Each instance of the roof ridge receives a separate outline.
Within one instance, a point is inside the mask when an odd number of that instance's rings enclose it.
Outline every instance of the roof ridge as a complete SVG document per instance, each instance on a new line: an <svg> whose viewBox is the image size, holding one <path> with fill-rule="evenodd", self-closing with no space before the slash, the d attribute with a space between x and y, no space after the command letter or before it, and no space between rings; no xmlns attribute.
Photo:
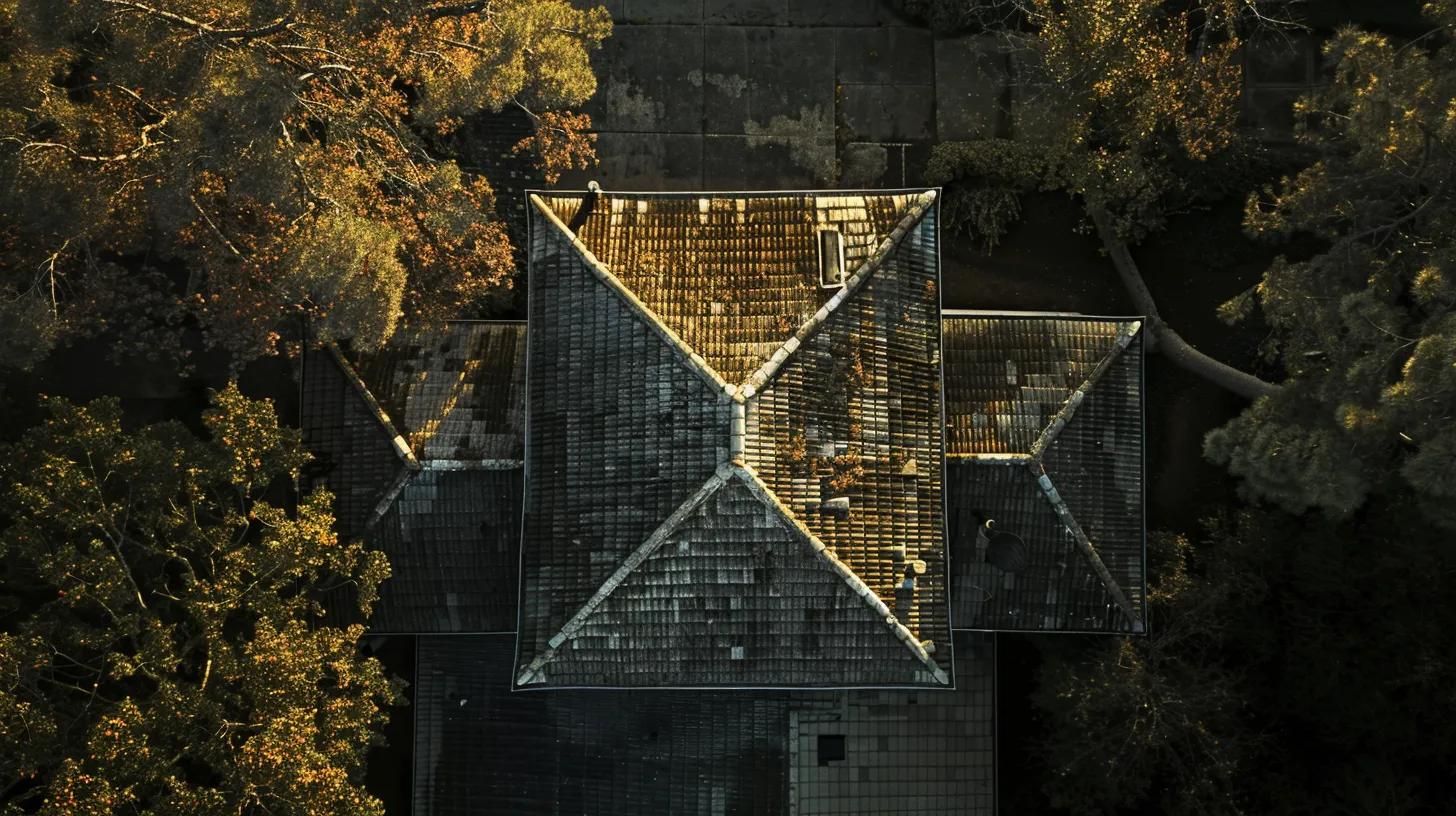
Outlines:
<svg viewBox="0 0 1456 816"><path fill-rule="evenodd" d="M1057 491L1043 465L1038 461L1029 465L1028 470L1066 528L1071 533L1079 548L1101 580L1114 601L1130 622L1133 632L1140 633L1145 630L1145 625L1131 601L1101 559L1095 547Z"/></svg>
<svg viewBox="0 0 1456 816"><path fill-rule="evenodd" d="M932 206L937 197L936 189L927 189L912 198L899 223L874 251L845 282L844 286L795 331L757 370L737 386L735 399L747 399L766 384L799 348L803 343L808 341L840 306L861 288Z"/></svg>
<svg viewBox="0 0 1456 816"><path fill-rule="evenodd" d="M412 449L406 440L395 427L385 411L370 391L367 385L348 361L333 341L326 341L323 345L347 381L348 380L365 403L368 410L388 435L396 453L410 470L420 470L420 464Z"/></svg>
<svg viewBox="0 0 1456 816"><path fill-rule="evenodd" d="M516 679L516 685L526 685L543 680L540 670L554 657L558 650L633 571L650 557L673 532L708 498L726 484L731 474L731 467L724 464L718 467L702 486L685 500L632 552L624 559L602 585L547 643L547 648L535 657L528 666L520 671Z"/></svg>
<svg viewBox="0 0 1456 816"><path fill-rule="evenodd" d="M1083 383L1072 392L1029 449L1029 457L1039 464L1043 455L1067 424L1091 389L1128 347L1141 328L1142 320L1129 320L1120 328L1111 348L1091 371Z"/></svg>
<svg viewBox="0 0 1456 816"><path fill-rule="evenodd" d="M788 527L799 532L817 556L829 566L870 609L884 620L890 630L930 671L939 684L949 684L949 676L936 662L916 635L900 622L885 602L787 507L781 502L768 485L764 483L753 469L745 464L728 466L730 470L741 479L753 495L778 514Z"/></svg>
<svg viewBox="0 0 1456 816"><path fill-rule="evenodd" d="M680 359L714 388L731 399L736 399L734 386L730 384L689 344L659 317L653 309L644 302L610 270L537 194L531 193L529 197L531 203L580 255L596 278L639 314L645 321L669 346Z"/></svg>

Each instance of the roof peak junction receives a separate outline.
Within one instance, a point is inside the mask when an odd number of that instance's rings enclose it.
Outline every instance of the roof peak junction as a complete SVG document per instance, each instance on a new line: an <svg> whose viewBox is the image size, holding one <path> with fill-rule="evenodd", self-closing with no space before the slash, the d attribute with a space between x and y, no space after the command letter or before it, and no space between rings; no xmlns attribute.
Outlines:
<svg viewBox="0 0 1456 816"><path fill-rule="evenodd" d="M934 190L902 192L674 194L531 194L526 490L517 686L803 686L948 685L950 647L943 525L939 281Z"/></svg>

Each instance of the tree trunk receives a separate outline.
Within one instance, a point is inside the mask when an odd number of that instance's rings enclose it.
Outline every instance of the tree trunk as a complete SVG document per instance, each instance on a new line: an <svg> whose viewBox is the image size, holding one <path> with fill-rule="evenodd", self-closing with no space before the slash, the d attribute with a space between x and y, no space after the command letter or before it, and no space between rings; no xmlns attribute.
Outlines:
<svg viewBox="0 0 1456 816"><path fill-rule="evenodd" d="M1273 393L1279 386L1228 365L1205 354L1191 345L1163 321L1151 293L1142 277L1126 243L1116 234L1105 211L1098 208L1089 208L1088 212L1120 278L1136 306L1147 318L1147 351L1161 353L1177 365L1221 387L1250 400Z"/></svg>

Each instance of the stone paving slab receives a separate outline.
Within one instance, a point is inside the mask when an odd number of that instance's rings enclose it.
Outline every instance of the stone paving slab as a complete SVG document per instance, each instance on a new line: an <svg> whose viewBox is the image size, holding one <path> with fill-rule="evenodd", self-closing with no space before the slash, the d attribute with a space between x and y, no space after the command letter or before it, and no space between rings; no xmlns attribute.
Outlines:
<svg viewBox="0 0 1456 816"><path fill-rule="evenodd" d="M781 19L783 25L834 26L907 26L913 23L896 14L881 0L786 0Z"/></svg>
<svg viewBox="0 0 1456 816"><path fill-rule="evenodd" d="M843 118L855 138L870 141L912 141L932 138L935 113L935 88L930 85L847 85L843 87L841 103Z"/></svg>
<svg viewBox="0 0 1456 816"><path fill-rule="evenodd" d="M903 27L882 27L878 28L846 28L837 30L835 57L837 65L837 80L841 83L890 84L934 84L934 40L929 30Z"/></svg>
<svg viewBox="0 0 1456 816"><path fill-rule="evenodd" d="M619 13L613 10L613 21L631 24L696 24L702 22L703 0L623 0L624 9Z"/></svg>
<svg viewBox="0 0 1456 816"><path fill-rule="evenodd" d="M563 174L556 188L583 190L589 180L597 180L606 190L643 191L679 191L702 189L704 136L700 134L662 134L605 132L599 134L596 148L601 164L585 171L575 171Z"/></svg>
<svg viewBox="0 0 1456 816"><path fill-rule="evenodd" d="M726 134L704 136L702 190L765 190L817 188L827 186L804 167L804 157L794 153L803 151L802 146L755 142L746 136ZM832 160L832 142L829 146L829 154Z"/></svg>
<svg viewBox="0 0 1456 816"><path fill-rule="evenodd" d="M604 131L700 133L702 124L702 83L694 84L689 77L703 65L703 43L700 26L617 26L592 61L598 76L599 91L584 107L598 129Z"/></svg>
<svg viewBox="0 0 1456 816"><path fill-rule="evenodd" d="M937 42L930 32L897 16L883 0L580 0L570 0L579 7L606 5L618 26L593 58L600 91L584 108L598 128L600 167L563 177L562 186L576 189L594 178L610 190L763 189L898 186L917 183L934 138L967 138L993 125L1004 77L981 64L988 59L975 38ZM989 51L993 68L1008 63Z"/></svg>
<svg viewBox="0 0 1456 816"><path fill-rule="evenodd" d="M1003 113L1003 92L1010 78L1009 59L1000 41L993 36L973 36L939 40L935 42L935 66L936 130L940 140L964 140L996 136Z"/></svg>
<svg viewBox="0 0 1456 816"><path fill-rule="evenodd" d="M761 25L783 25L784 0L703 0L703 23L708 24Z"/></svg>
<svg viewBox="0 0 1456 816"><path fill-rule="evenodd" d="M833 32L825 30L712 26L706 28L707 46L698 76L703 83L703 127L710 133L746 134L749 120L767 127L776 116L796 119L815 112L832 122L834 103Z"/></svg>

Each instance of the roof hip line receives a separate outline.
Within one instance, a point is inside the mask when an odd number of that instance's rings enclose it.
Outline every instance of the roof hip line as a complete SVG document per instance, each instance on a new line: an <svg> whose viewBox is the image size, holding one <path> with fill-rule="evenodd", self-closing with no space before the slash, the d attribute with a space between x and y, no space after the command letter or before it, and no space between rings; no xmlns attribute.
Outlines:
<svg viewBox="0 0 1456 816"><path fill-rule="evenodd" d="M934 188L922 192L914 198L902 219L871 255L865 259L840 290L799 328L791 337L782 344L762 366L737 387L735 399L748 399L766 384L799 348L803 343L808 341L840 306L863 285L914 227L935 202L938 194Z"/></svg>
<svg viewBox="0 0 1456 816"><path fill-rule="evenodd" d="M949 684L949 676L936 662L916 635L900 622L884 601L863 580L796 517L777 497L750 466L744 465L732 467L754 495L781 515L784 521L803 535L818 557L825 561L871 609L884 620L891 631L929 670L940 684Z"/></svg>
<svg viewBox="0 0 1456 816"><path fill-rule="evenodd" d="M1113 346L1094 368L1083 383L1071 394L1031 446L1029 452L1031 459L1039 463L1043 455L1070 420L1091 389L1127 348L1141 327L1141 321L1135 320L1127 323L1119 329Z"/></svg>
<svg viewBox="0 0 1456 816"><path fill-rule="evenodd" d="M548 220L580 255L594 275L630 307L638 312L652 329L666 342L676 355L711 386L730 400L739 401L735 387L727 382L706 360L685 341L608 269L585 244L551 209L536 193L530 193L529 199L534 208Z"/></svg>
<svg viewBox="0 0 1456 816"><path fill-rule="evenodd" d="M650 557L660 546L709 496L726 483L731 474L731 467L721 464L704 484L681 504L630 554L623 561L586 603L576 612L548 642L547 648L534 658L530 664L517 675L516 685L527 685L541 680L540 671L554 656L561 645L571 638L590 616L633 571Z"/></svg>
<svg viewBox="0 0 1456 816"><path fill-rule="evenodd" d="M1101 559L1094 546L1061 497L1043 466L1038 462L1027 467L1062 522L1069 531L1110 594L1131 625L1134 633L1142 633L1145 628L1144 624L1130 600Z"/></svg>
<svg viewBox="0 0 1456 816"><path fill-rule="evenodd" d="M410 470L420 470L421 465L408 443L395 427L390 419L363 381L333 341L325 341L324 347L345 377L363 399L371 414L391 438L391 442L396 454Z"/></svg>

